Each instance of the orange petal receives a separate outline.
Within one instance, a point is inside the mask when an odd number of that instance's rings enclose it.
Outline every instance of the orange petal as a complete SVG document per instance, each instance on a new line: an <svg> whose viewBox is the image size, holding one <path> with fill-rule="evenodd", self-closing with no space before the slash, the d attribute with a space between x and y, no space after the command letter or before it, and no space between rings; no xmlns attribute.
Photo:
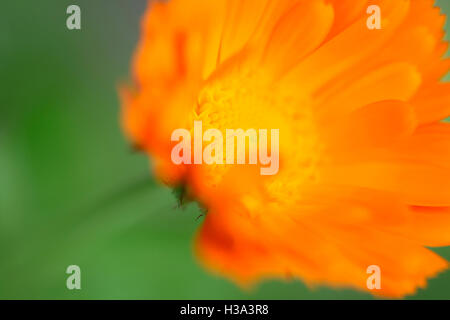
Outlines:
<svg viewBox="0 0 450 320"><path fill-rule="evenodd" d="M383 9L383 24L386 26L381 30L373 32L366 27L366 16L358 20L331 40L326 43L287 74L283 81L289 83L304 83L304 89L312 91L324 86L337 77L342 76L345 72L349 72L369 58L376 56L386 42L390 39L406 16L409 8L409 0L399 0L397 1L380 1L380 5ZM358 50L355 50L354 45L358 43Z"/></svg>
<svg viewBox="0 0 450 320"><path fill-rule="evenodd" d="M418 121L422 124L424 124L442 120L450 116L450 83L436 83L435 85L419 92L412 100L411 103L415 107L417 115Z"/></svg>
<svg viewBox="0 0 450 320"><path fill-rule="evenodd" d="M406 203L411 205L424 206L450 206L450 168L444 168L405 160L403 161L354 163L347 166L338 166L327 169L324 174L324 180L336 184L360 187L389 192L396 195Z"/></svg>
<svg viewBox="0 0 450 320"><path fill-rule="evenodd" d="M375 70L358 80L341 87L336 87L330 91L321 93L320 100L316 102L321 113L326 113L328 118L332 118L340 114L347 114L363 106L371 104L379 101L392 100L408 101L414 94L421 83L421 79L420 75L414 66L406 63L395 63Z"/></svg>
<svg viewBox="0 0 450 320"><path fill-rule="evenodd" d="M305 56L310 53L320 45L329 31L333 22L333 9L331 5L327 5L322 1L303 0L298 2L296 5L282 16L272 32L268 41L263 59L263 63L268 64L268 68L275 69L277 73L282 73L298 62Z"/></svg>
<svg viewBox="0 0 450 320"><path fill-rule="evenodd" d="M414 109L407 103L401 101L389 100L374 103L360 108L346 117L339 121L336 121L336 125L328 129L330 145L337 147L339 152L351 152L350 157L355 157L355 153L359 152L363 149L378 147L385 147L393 144L413 133L416 127L416 119Z"/></svg>

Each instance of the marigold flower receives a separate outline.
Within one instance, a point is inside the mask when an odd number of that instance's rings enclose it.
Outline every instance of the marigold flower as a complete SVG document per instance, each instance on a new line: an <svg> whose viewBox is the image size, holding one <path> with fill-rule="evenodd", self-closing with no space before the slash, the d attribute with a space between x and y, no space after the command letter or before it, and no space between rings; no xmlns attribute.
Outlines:
<svg viewBox="0 0 450 320"><path fill-rule="evenodd" d="M142 34L133 67L135 88L123 90L123 126L131 140L153 156L157 176L169 186L181 186L207 209L206 218L196 238L196 252L205 266L245 286L265 278L296 277L311 285L322 284L366 290L367 266L378 265L382 271L381 290L370 291L378 296L403 297L426 285L426 280L447 268L447 262L427 248L450 245L450 124L441 121L450 115L450 83L441 82L441 78L449 71L450 60L443 58L448 46L443 40L445 18L431 0L173 0L166 2L151 2L142 25ZM261 176L254 165L175 165L170 158L172 146L171 132L179 127L191 129L195 120L202 120L204 128L253 128L280 129L280 169L275 176ZM367 29L368 5L378 5L381 10L381 30Z"/></svg>

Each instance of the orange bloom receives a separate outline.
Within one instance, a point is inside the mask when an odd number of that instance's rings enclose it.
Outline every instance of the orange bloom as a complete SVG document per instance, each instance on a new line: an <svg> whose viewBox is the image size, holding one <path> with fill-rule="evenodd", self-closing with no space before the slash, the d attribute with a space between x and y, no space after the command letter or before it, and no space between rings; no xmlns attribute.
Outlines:
<svg viewBox="0 0 450 320"><path fill-rule="evenodd" d="M282 277L299 278L309 284L323 284L367 290L367 266L376 265L381 268L381 289L369 291L378 295L400 297L411 294L426 284L426 280L447 268L447 262L426 247L450 245L450 125L440 121L450 115L450 84L439 81L449 71L450 60L442 58L448 47L443 41L445 18L430 0L172 0L168 2L152 2L142 24L142 34L133 67L135 88L123 90L123 125L130 139L153 156L157 176L169 186L182 185L208 212L196 239L196 252L205 266L245 286L264 278ZM280 129L280 169L275 176L261 176L255 165L174 165L171 160L171 132L178 128L192 129L194 120L201 120L206 128ZM381 30L368 30L366 8L373 3L381 8Z"/></svg>

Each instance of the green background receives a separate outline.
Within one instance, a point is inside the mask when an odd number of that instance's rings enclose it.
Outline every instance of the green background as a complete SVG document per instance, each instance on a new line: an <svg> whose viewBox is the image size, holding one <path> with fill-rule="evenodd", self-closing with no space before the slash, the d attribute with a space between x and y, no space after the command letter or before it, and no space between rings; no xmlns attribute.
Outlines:
<svg viewBox="0 0 450 320"><path fill-rule="evenodd" d="M128 81L130 60L138 39L140 18L146 6L146 1L104 0L90 0L80 1L50 0L33 1L2 1L0 27L0 298L127 299L320 299L326 298L349 299L371 298L368 294L353 291L322 288L311 290L299 281L267 281L251 291L243 291L227 280L212 275L201 268L193 256L191 248L193 235L202 222L197 207L178 208L170 190L157 184L151 177L147 157L132 152L119 127L118 85ZM429 287L412 298L450 298L450 271L429 282ZM66 27L66 7L75 3L80 5L82 13L82 30L69 31ZM66 287L66 267L72 264L81 266L82 289L70 291ZM440 0L439 4L450 14L450 0ZM450 249L438 249L440 253L450 260Z"/></svg>

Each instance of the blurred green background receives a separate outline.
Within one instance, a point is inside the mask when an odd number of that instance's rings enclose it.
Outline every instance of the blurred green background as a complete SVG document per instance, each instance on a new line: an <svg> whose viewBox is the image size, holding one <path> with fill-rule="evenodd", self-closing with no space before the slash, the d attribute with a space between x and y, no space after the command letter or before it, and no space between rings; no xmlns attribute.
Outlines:
<svg viewBox="0 0 450 320"><path fill-rule="evenodd" d="M147 159L144 155L133 153L119 128L117 86L129 79L130 60L138 39L140 17L146 7L146 0L91 0L77 1L55 0L27 1L2 1L2 17L0 21L0 111L0 298L119 299L353 299L370 298L369 295L349 290L309 289L299 281L286 282L274 281L264 282L252 291L243 291L227 280L209 274L200 267L193 256L191 248L193 235L203 220L195 218L201 213L195 205L178 209L172 192L152 180ZM450 298L450 271L430 281L427 288L412 298ZM66 28L66 7L71 4L79 4L82 12L82 29L71 31ZM81 266L81 290L67 290L65 269L72 264ZM437 2L450 14L450 1L442 0ZM450 248L436 250L450 260Z"/></svg>

